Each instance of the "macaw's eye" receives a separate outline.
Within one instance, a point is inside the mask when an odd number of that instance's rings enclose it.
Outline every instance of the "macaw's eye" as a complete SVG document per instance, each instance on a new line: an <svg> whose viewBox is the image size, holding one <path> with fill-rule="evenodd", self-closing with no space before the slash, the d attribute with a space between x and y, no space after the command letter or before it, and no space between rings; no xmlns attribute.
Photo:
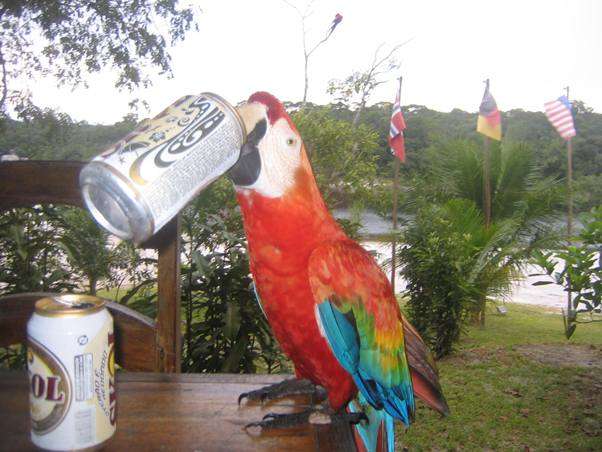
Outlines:
<svg viewBox="0 0 602 452"><path fill-rule="evenodd" d="M295 145L296 141L294 138L288 138L286 142L287 144L287 145L291 146Z"/></svg>

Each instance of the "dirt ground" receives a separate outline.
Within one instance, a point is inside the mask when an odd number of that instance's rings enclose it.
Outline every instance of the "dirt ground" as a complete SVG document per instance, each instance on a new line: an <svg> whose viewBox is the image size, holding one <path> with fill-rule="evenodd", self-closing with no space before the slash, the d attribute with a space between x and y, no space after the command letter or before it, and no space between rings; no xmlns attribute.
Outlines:
<svg viewBox="0 0 602 452"><path fill-rule="evenodd" d="M596 346L590 345L561 345L557 344L551 345L537 344L539 345L525 345L515 346L514 349L520 353L543 364L564 367L581 367L602 369L602 350Z"/></svg>

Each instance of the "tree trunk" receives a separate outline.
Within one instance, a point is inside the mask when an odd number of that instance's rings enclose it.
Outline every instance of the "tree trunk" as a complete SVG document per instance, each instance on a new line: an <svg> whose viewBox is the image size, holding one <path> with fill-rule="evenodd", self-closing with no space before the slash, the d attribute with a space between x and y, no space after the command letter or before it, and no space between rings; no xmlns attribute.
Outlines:
<svg viewBox="0 0 602 452"><path fill-rule="evenodd" d="M305 57L304 74L304 91L302 103L301 109L305 108L307 99L308 87L308 57L306 53Z"/></svg>
<svg viewBox="0 0 602 452"><path fill-rule="evenodd" d="M97 285L98 281L96 277L92 275L90 275L88 276L89 282L89 294L93 296L96 296L97 292Z"/></svg>

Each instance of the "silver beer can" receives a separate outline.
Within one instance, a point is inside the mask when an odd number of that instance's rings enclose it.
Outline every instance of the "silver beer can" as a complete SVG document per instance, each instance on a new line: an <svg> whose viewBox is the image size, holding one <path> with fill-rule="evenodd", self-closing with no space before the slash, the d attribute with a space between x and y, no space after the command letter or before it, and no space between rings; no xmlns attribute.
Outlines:
<svg viewBox="0 0 602 452"><path fill-rule="evenodd" d="M97 222L113 234L123 239L131 239L138 244L152 236L173 217L199 192L233 166L239 158L241 148L246 138L245 126L236 109L215 94L205 93L196 96L184 96L151 120L143 122L136 130L95 158L80 172L80 185L85 203Z"/></svg>
<svg viewBox="0 0 602 452"><path fill-rule="evenodd" d="M35 311L27 324L27 352L29 383L31 427L31 439L36 446L46 450L74 450L98 448L111 438L116 429L117 402L115 386L113 319L105 307L102 299L93 296L66 294L51 298L42 298L36 302Z"/></svg>

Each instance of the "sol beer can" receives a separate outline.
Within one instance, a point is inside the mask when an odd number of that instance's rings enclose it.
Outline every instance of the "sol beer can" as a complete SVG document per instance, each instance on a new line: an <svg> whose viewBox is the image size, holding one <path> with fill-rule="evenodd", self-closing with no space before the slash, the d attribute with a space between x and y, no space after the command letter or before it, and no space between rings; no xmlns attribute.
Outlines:
<svg viewBox="0 0 602 452"><path fill-rule="evenodd" d="M27 353L30 397L31 439L36 446L48 450L75 450L99 447L114 434L116 427L116 398L114 372L114 345L113 320L105 307L103 300L93 296L65 294L50 298L43 298L36 302L35 311L27 325L28 343Z"/></svg>
<svg viewBox="0 0 602 452"><path fill-rule="evenodd" d="M239 158L241 148L246 138L245 126L236 109L215 94L205 93L197 96L184 96L151 120L143 121L138 128L91 161L80 173L80 185L84 201L96 221L113 234L123 239L131 239L138 244L152 236L184 207L195 195L233 166Z"/></svg>

